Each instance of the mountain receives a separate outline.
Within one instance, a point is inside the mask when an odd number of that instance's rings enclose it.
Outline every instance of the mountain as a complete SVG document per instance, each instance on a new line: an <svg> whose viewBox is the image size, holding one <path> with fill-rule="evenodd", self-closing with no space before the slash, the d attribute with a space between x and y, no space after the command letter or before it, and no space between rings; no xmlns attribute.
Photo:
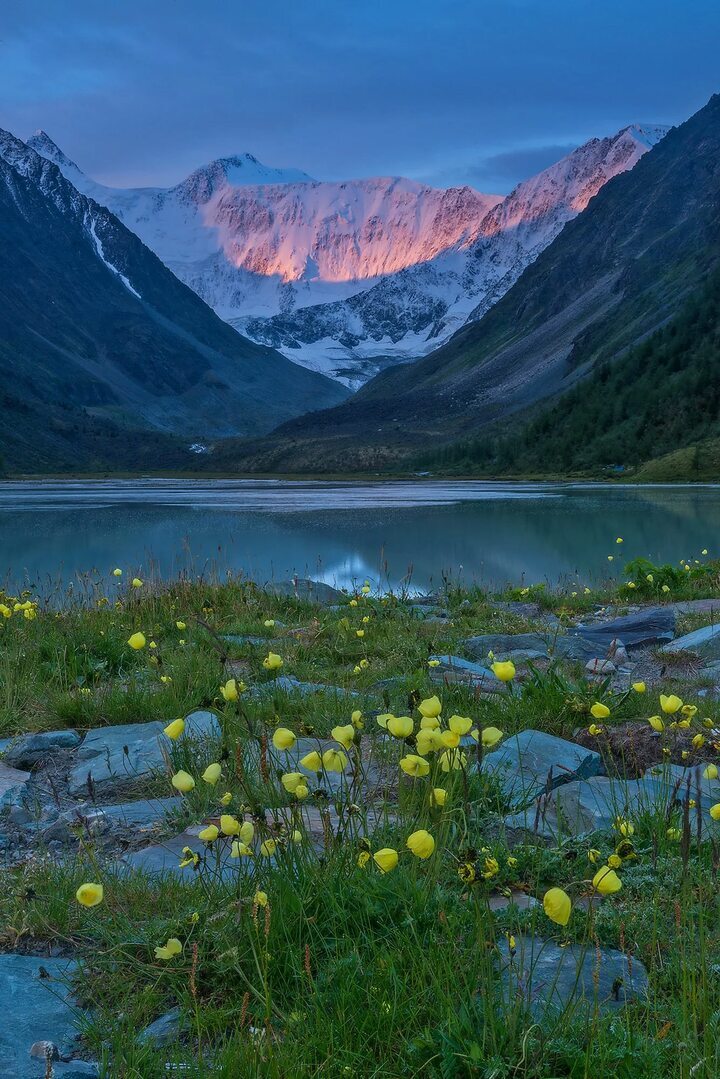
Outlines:
<svg viewBox="0 0 720 1079"><path fill-rule="evenodd" d="M479 321L462 329L444 346L415 364L393 368L377 376L344 405L289 422L275 432L271 443L246 448L228 446L224 451L226 464L239 456L246 464L261 460L279 468L291 461L295 470L322 462L327 469L352 459L358 467L375 467L412 459L436 445L506 432L511 421L516 425L510 441L521 437L522 421L542 409L542 403L578 386L577 395L553 414L559 424L564 410L585 397L583 380L604 365L623 364L634 348L676 316L720 263L720 96L715 96L695 116L670 132L630 170L611 179L522 274L512 288ZM624 398L626 408L632 408L632 395Z"/></svg>
<svg viewBox="0 0 720 1079"><path fill-rule="evenodd" d="M662 138L668 128L657 125L629 126L611 138L593 139L536 176L518 185L506 198L498 201L476 228L444 247L438 254L385 277L369 289L344 300L287 311L272 317L234 320L249 336L279 349L291 358L357 384L391 363L412 360L438 348L468 321L478 320L511 287L523 271L558 234L566 223L580 213L608 180L634 167L638 160Z"/></svg>
<svg viewBox="0 0 720 1079"><path fill-rule="evenodd" d="M257 434L319 402L337 403L346 393L337 383L296 366L271 349L251 343L229 327L105 208L78 191L54 164L8 133L0 130L0 368L6 419L0 430L0 451L14 469L104 466L139 462L139 446L147 450L143 464L158 463L154 452L167 451L174 462L187 457L187 445L220 436Z"/></svg>

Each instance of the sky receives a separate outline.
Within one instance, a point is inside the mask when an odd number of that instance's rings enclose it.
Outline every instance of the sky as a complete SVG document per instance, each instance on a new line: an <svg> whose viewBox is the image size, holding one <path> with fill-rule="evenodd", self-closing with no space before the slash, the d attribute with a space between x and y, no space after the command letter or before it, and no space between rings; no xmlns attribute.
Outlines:
<svg viewBox="0 0 720 1079"><path fill-rule="evenodd" d="M300 168L319 180L399 174L441 186L467 183L487 192L503 193L591 137L609 135L632 122L679 123L720 90L720 2L712 0L398 0L4 0L0 8L0 125L22 138L42 127L89 176L114 186L171 185L214 158L248 151L268 165Z"/></svg>

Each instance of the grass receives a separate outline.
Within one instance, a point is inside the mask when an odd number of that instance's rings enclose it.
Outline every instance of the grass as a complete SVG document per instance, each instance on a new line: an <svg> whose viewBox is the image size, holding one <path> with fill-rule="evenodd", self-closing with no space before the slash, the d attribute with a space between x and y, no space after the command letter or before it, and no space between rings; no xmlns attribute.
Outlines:
<svg viewBox="0 0 720 1079"><path fill-rule="evenodd" d="M216 710L223 730L222 747L176 745L173 762L197 776L196 788L184 799L186 820L218 819L223 810L254 821L256 840L277 839L275 857L243 858L230 878L217 872L216 847L202 848L199 870L183 879L120 872L88 835L60 866L41 855L0 873L0 948L38 952L58 946L80 962L74 989L90 1009L83 1025L85 1049L109 1077L164 1076L172 1065L194 1076L302 1077L548 1079L615 1074L623 1079L714 1079L720 1072L720 898L717 886L720 852L714 842L695 843L692 808L640 814L620 869L622 891L601 899L590 884L596 869L587 852L597 847L601 864L622 842L615 831L553 845L514 842L500 824L505 808L492 781L463 769L443 772L434 756L429 777L390 783L377 825L371 829L362 789L334 794L325 775L318 785L329 792L300 803L284 791L272 766L258 767L276 727L325 738L357 708L365 716L354 743L375 749L397 777L397 761L412 745L381 741L375 711L419 717L417 704L439 692L444 716L468 716L482 729L496 726L507 735L530 726L566 737L591 722L590 707L599 698L611 703L609 725L644 719L659 708L655 695L615 695L585 682L581 669L535 671L518 691L481 696L465 685L434 685L427 659L434 654L463 654L462 639L479 633L527 631L542 624L496 606L478 590L450 590L442 602L448 621L425 621L404 597L349 596L334 610L263 592L247 581L182 582L131 589L96 582L80 604L38 606L35 618L16 612L0 625L0 736L67 726L80 729L156 719L165 723L201 707ZM531 1017L498 975L497 942L524 933L581 945L593 957L599 947L617 948L648 967L650 995L611 1015L568 1013ZM622 611L628 593L611 588L590 592L509 591L502 599L532 600L566 620L607 603ZM503 892L542 897L549 887L565 888L575 904L567 927L551 922L541 907L492 909ZM261 662L270 650L283 656L283 674L352 691L357 697L281 694ZM346 828L337 841L327 829L319 844L288 839L309 805L321 817L334 808ZM181 1039L162 1049L139 1042L136 1032L176 1005L182 1016ZM716 563L679 578L663 600L718 595ZM225 703L218 689L230 673L265 693ZM74 891L87 880L103 881L105 901L90 910L77 904ZM406 848L407 836L420 828L432 833L436 849L426 860ZM362 855L386 846L399 851L398 867L384 874ZM215 754L224 768L217 788L201 782L200 773ZM181 940L182 954L164 962L154 950L170 938ZM719 722L716 706L705 704L692 723ZM228 634L262 637L265 645L227 644ZM146 648L134 652L126 643L136 630L146 636ZM447 790L445 806L431 804L429 786ZM688 686L669 677L665 688L688 696ZM218 802L225 790L233 796L227 811Z"/></svg>

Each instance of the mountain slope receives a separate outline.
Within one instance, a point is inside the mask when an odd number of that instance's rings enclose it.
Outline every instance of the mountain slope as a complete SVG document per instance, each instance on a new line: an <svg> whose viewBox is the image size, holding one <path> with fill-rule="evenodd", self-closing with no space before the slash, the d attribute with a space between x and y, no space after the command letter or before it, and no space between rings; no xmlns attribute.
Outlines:
<svg viewBox="0 0 720 1079"><path fill-rule="evenodd" d="M63 462L78 465L80 456L92 455L94 440L120 446L119 429L124 427L183 434L184 442L229 434L256 434L322 400L331 404L343 398L341 386L300 368L273 351L247 341L225 324L113 215L76 190L55 166L5 131L0 133L0 361L4 391L14 410L58 413L58 430L63 427L63 410L73 410L71 427L82 427L86 435L75 444L69 434L61 452L59 442L38 429L30 439L18 440L18 432L0 431L9 465L16 467L52 467L60 451Z"/></svg>
<svg viewBox="0 0 720 1079"><path fill-rule="evenodd" d="M720 261L720 97L715 95L704 109L670 133L630 171L611 180L522 275L516 284L479 322L463 329L445 346L415 364L392 369L378 376L342 407L289 422L276 432L274 458L280 461L279 444L293 445L293 461L321 456L329 463L360 441L366 462L393 461L416 453L420 446L475 434L574 386L598 363L615 360L678 312L691 292Z"/></svg>
<svg viewBox="0 0 720 1079"><path fill-rule="evenodd" d="M627 127L611 138L590 140L556 164L518 186L494 206L473 233L447 246L435 256L384 278L368 290L341 301L284 312L271 318L253 318L234 321L252 338L278 348L301 363L326 369L329 358L335 361L334 373L369 376L392 362L412 360L439 347L466 322L477 320L510 288L523 271L611 178L629 169L666 134L667 128L653 125Z"/></svg>

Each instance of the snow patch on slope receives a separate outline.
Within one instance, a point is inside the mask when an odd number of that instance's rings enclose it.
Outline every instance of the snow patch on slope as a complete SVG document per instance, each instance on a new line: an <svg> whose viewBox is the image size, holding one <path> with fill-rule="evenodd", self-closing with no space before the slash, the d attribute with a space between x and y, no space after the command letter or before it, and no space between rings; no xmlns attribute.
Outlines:
<svg viewBox="0 0 720 1079"><path fill-rule="evenodd" d="M139 299L143 299L140 293L133 287L128 278L117 269L105 256L102 244L96 232L96 224L93 217L89 215L89 221L85 220L89 228L89 232L97 254L100 259L121 281L130 292Z"/></svg>

